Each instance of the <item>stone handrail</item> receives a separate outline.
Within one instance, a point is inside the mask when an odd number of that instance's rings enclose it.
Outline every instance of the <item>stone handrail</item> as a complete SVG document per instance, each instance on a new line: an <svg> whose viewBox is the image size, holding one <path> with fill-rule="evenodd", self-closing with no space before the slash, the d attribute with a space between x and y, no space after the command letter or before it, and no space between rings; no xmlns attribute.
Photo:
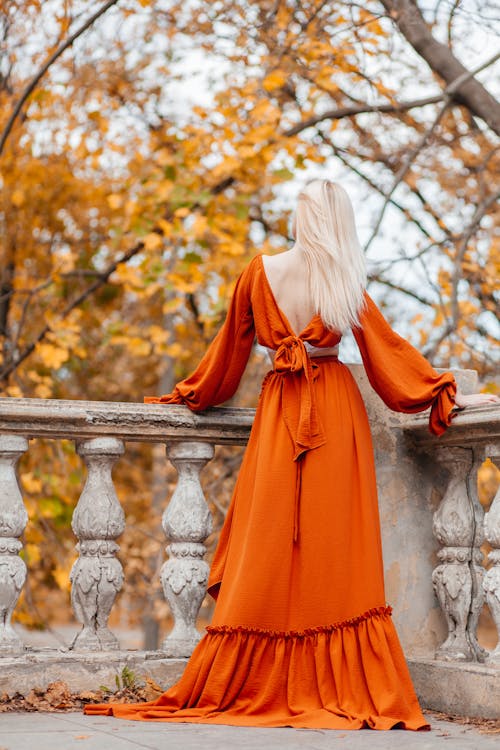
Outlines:
<svg viewBox="0 0 500 750"><path fill-rule="evenodd" d="M183 406L144 404L140 403L17 398L0 398L0 434L15 434L30 437L86 439L97 437L112 437L127 441L160 442L197 439L218 444L244 445L247 441L253 421L255 410L246 408L218 407L206 410L202 413L195 413Z"/></svg>

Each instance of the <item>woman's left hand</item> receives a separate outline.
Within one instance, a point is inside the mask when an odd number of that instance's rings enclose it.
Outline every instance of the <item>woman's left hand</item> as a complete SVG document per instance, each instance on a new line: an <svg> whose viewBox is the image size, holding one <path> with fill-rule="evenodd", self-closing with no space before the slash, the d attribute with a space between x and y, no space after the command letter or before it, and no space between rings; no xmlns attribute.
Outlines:
<svg viewBox="0 0 500 750"><path fill-rule="evenodd" d="M497 395L486 393L478 393L466 395L457 390L455 401L456 406L462 409L469 406L477 406L489 404L500 404L500 399Z"/></svg>

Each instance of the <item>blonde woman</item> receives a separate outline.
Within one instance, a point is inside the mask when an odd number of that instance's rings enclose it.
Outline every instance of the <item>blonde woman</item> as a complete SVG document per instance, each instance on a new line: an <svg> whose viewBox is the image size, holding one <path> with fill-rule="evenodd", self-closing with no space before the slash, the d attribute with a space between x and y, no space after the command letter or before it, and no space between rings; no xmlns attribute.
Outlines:
<svg viewBox="0 0 500 750"><path fill-rule="evenodd" d="M180 681L155 701L141 704L88 705L85 712L141 720L343 729L428 729L419 706L384 594L381 542L371 437L364 404L349 369L337 357L342 334L352 328L371 384L392 410L414 412L430 408L429 427L438 436L449 426L455 407L498 400L495 396L459 396L452 372L438 374L416 350L392 331L365 290L366 274L349 198L341 185L325 180L314 180L300 194L295 219L295 245L278 256L255 256L238 280L224 324L195 372L163 397L144 397L148 403L184 404L196 411L222 403L234 395L255 339L271 353L273 366L264 379L253 427L211 570L207 589L216 600L213 620L194 652Z"/></svg>

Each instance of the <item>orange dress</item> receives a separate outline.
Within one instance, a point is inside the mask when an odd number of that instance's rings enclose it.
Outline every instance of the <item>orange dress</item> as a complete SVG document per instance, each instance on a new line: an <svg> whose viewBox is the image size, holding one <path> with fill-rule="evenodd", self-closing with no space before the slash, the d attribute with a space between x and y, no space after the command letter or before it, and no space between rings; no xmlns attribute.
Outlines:
<svg viewBox="0 0 500 750"><path fill-rule="evenodd" d="M217 599L212 622L192 654L181 680L156 700L140 704L102 704L85 706L86 714L108 714L127 719L240 725L346 729L399 727L414 730L430 728L420 710L384 592L382 555L372 441L364 404L350 370L334 356L309 358L304 341L316 347L334 347L341 337L325 328L317 314L298 336L277 305L259 254L250 262L238 280L224 324L194 373L164 397L145 397L145 402L186 404L195 411L227 401L236 390L256 336L261 345L276 350L274 367L264 378L253 427L211 569L208 591ZM355 335L370 382L391 409L413 413L430 407L430 430L440 435L450 423L456 385L452 373L438 374L414 348L391 330L369 295Z"/></svg>

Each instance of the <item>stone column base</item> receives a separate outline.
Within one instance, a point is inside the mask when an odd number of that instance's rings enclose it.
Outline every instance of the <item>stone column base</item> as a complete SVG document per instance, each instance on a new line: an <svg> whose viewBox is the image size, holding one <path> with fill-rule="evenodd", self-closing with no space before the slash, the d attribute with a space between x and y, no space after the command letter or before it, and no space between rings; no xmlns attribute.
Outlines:
<svg viewBox="0 0 500 750"><path fill-rule="evenodd" d="M464 716L500 719L500 667L487 666L479 663L455 663L430 659L408 658L408 664L416 692L423 709L429 709Z"/></svg>
<svg viewBox="0 0 500 750"><path fill-rule="evenodd" d="M103 685L114 691L116 687L115 678L126 667L140 679L148 676L165 689L176 683L183 673L187 659L168 658L162 652L132 651L113 651L79 654L51 649L33 649L18 657L0 657L0 694L5 693L11 696L17 692L25 695L33 688L45 689L50 683L60 680L64 681L73 692L98 690Z"/></svg>

